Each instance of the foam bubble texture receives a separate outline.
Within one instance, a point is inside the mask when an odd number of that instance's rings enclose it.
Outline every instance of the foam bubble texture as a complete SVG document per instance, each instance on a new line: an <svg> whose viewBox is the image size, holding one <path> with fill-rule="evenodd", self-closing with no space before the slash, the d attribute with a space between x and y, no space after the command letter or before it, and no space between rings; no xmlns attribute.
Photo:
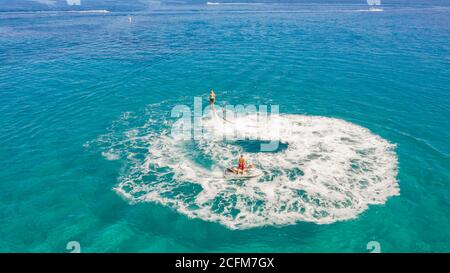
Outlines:
<svg viewBox="0 0 450 273"><path fill-rule="evenodd" d="M103 153L108 160L121 156L125 164L115 190L131 202L156 202L173 208L187 216L220 223L232 229L243 229L268 225L287 225L302 221L324 224L355 218L372 204L384 204L389 197L399 194L397 175L397 159L394 145L372 133L367 129L343 120L317 116L295 115L277 115L264 122L258 121L256 116L238 117L231 123L216 117L202 119L208 138L198 140L180 141L171 137L169 124L163 130L155 124L163 122L155 117L143 126L131 128L121 133L122 139L103 137L102 141L106 144ZM244 153L250 161L265 173L259 178L240 181L226 180L221 176L224 168L235 165L239 153ZM270 140L279 140L285 148L274 152L263 152L248 147L248 143L264 143ZM246 136L246 140L232 139L236 135Z"/></svg>

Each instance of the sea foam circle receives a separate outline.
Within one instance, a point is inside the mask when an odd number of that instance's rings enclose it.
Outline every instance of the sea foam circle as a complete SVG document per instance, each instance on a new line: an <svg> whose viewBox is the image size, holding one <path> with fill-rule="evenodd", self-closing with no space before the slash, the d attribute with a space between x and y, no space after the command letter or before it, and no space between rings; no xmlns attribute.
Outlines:
<svg viewBox="0 0 450 273"><path fill-rule="evenodd" d="M385 203L389 197L399 194L397 175L397 158L394 145L365 128L340 119L317 116L297 115L276 115L262 125L254 116L239 117L231 122L221 122L215 118L204 118L203 124L209 137L196 140L179 141L170 135L170 126L162 130L155 125L162 120L150 120L145 125L125 130L120 139L103 136L100 140L105 144L103 154L109 159L119 157L125 160L124 167L115 190L132 203L141 202L156 202L170 207L187 216L220 223L231 229L243 229L271 225L288 225L301 221L325 224L354 218L367 209L369 205ZM235 164L237 156L242 153L265 174L255 179L236 181L223 179L223 169ZM274 152L249 151L245 141L265 142L278 139L284 148ZM237 132L245 135L245 140L240 141L230 140L229 136Z"/></svg>

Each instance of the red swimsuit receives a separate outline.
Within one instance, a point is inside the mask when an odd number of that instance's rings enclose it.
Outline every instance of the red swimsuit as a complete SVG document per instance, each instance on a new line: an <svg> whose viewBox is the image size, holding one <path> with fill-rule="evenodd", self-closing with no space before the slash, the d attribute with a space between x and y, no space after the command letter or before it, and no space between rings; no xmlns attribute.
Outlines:
<svg viewBox="0 0 450 273"><path fill-rule="evenodd" d="M239 159L238 170L240 170L244 171L245 167L245 162L243 159L242 161L240 160Z"/></svg>

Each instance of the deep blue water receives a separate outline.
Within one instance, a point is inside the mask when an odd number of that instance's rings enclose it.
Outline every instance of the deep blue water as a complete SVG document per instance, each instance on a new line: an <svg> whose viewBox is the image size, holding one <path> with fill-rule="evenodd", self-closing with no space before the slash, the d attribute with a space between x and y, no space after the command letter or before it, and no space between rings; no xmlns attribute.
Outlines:
<svg viewBox="0 0 450 273"><path fill-rule="evenodd" d="M383 12L367 12L366 4L270 4L250 5L160 4L136 11L119 10L105 13L27 12L0 12L0 158L3 166L0 170L0 252L65 252L67 241L79 241L83 252L203 252L207 251L306 252L365 252L368 241L379 241L383 252L450 252L450 71L450 6L444 2L382 4ZM278 104L283 114L331 117L366 128L393 145L398 168L395 178L399 191L380 204L370 205L350 218L323 224L310 221L234 229L220 221L212 221L206 217L189 217L172 205L149 201L132 204L115 190L126 179L134 180L133 158L153 156L145 145L163 139L172 107L177 104L193 105L193 96L206 96L211 88L216 89L219 104ZM177 185L172 170L164 178L148 176L144 182L150 192L160 180ZM131 132L153 135L141 143L123 144ZM185 193L201 192L200 181L191 181ZM160 166L155 175L167 172L168 166ZM172 199L175 192L157 192ZM204 162L199 162L211 169L215 162ZM189 153L201 153L194 144ZM116 145L117 156L108 153ZM150 120L155 121L148 127L143 126Z"/></svg>

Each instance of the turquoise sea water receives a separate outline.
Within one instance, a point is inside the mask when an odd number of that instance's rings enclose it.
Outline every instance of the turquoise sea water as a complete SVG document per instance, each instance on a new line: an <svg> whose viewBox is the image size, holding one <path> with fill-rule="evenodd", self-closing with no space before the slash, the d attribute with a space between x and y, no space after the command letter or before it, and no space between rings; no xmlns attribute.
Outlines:
<svg viewBox="0 0 450 273"><path fill-rule="evenodd" d="M417 4L384 4L382 12L368 12L365 4L340 4L176 5L162 4L138 11L113 11L109 13L23 12L0 12L0 186L0 252L65 252L68 241L80 241L82 252L254 252L367 252L366 246L369 241L379 241L382 252L450 252L450 45L450 5L425 1ZM287 223L287 214L261 210L279 223L261 220L253 227L232 226L235 219L215 220L207 212L222 216L221 202L237 202L232 197L220 195L205 213L192 217L174 204L157 202L160 198L138 199L143 195L156 191L157 196L189 204L202 189L200 178L192 179L181 188L176 175L185 175L183 168L173 170L158 158L158 150L166 151L171 161L183 161L188 169L191 163L179 159L194 158L199 168L213 170L216 163L205 146L188 145L181 148L166 140L172 106L179 104L193 106L193 96L206 96L210 88L216 89L219 104L278 104L282 114L316 116L335 118L339 130L354 131L353 124L370 130L361 136L370 138L378 134L384 141L397 146L388 149L396 160L385 163L399 172L383 174L394 179L399 191L387 194L384 201L353 211L353 206L368 201L366 193L350 188L346 193L352 201L344 216L328 223L319 223L319 216ZM357 176L348 176L347 169L333 164L330 182L339 174L352 178L343 182L360 183ZM122 186L124 182L144 188L141 193ZM150 173L139 168L146 159L151 162ZM321 208L328 197L317 198L315 208ZM118 189L122 189L130 195L119 194ZM340 127L343 119L349 127Z"/></svg>

